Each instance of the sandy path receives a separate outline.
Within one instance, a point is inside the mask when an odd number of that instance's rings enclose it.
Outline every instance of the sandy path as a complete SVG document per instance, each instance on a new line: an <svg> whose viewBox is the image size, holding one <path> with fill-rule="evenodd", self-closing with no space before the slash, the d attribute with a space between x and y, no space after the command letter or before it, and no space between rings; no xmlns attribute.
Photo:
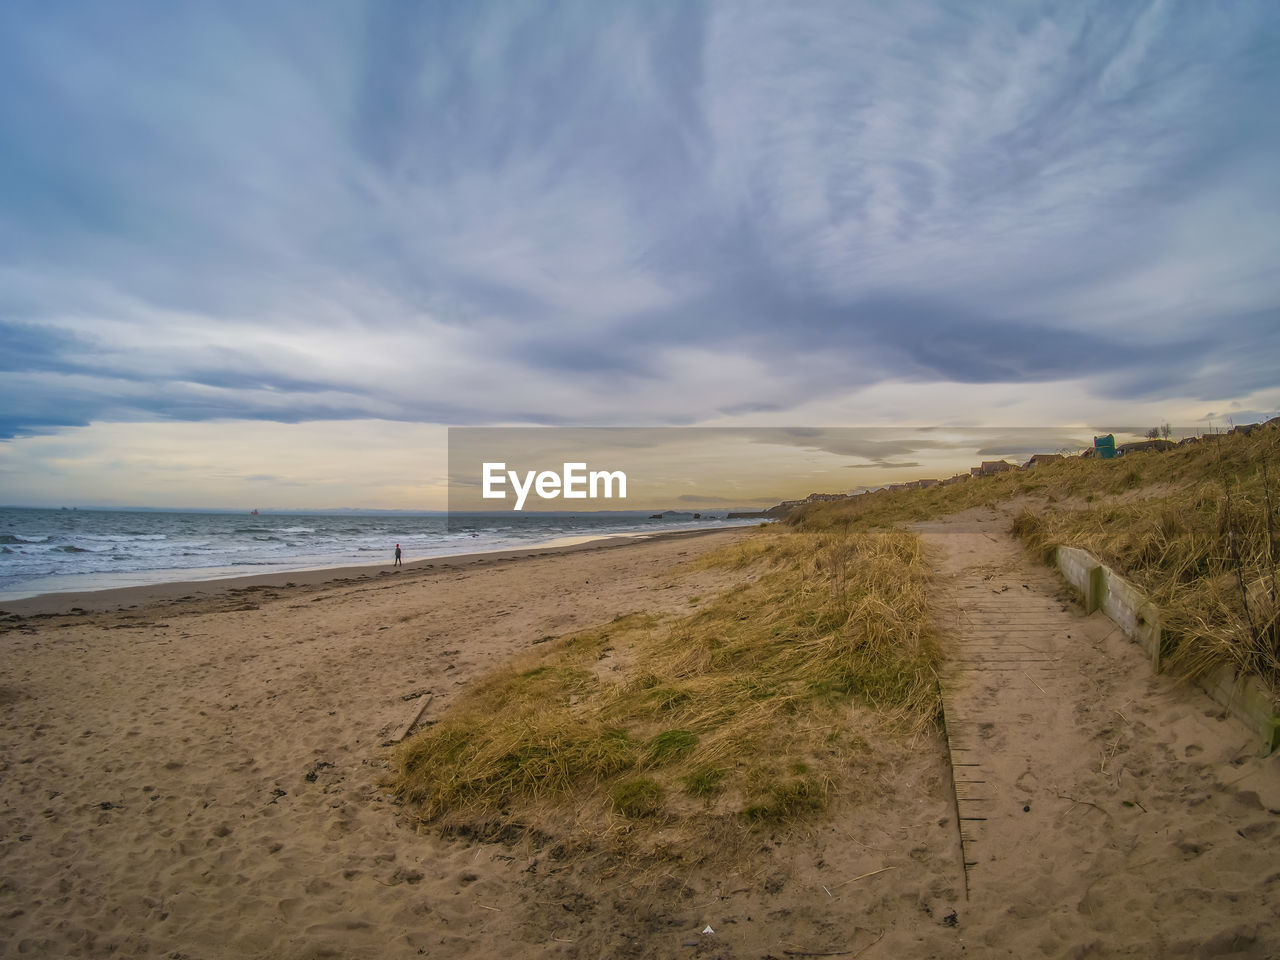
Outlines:
<svg viewBox="0 0 1280 960"><path fill-rule="evenodd" d="M970 898L966 915L987 946L1013 946L1019 956L1276 957L1280 946L1280 766L1253 756L1249 733L1199 692L1152 674L1146 656L1100 613L1085 617L1065 584L1048 568L1032 563L997 521L976 522L920 524L928 543L942 559L936 609L956 638L944 685L956 770L960 815L986 818L966 821Z"/></svg>

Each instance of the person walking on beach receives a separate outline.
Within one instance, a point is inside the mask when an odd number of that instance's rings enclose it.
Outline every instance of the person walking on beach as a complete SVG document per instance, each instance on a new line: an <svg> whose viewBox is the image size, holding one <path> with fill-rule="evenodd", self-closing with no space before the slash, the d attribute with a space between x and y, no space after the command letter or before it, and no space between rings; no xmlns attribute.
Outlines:
<svg viewBox="0 0 1280 960"><path fill-rule="evenodd" d="M400 545L397 543L395 547L393 566L402 566L402 554Z"/></svg>

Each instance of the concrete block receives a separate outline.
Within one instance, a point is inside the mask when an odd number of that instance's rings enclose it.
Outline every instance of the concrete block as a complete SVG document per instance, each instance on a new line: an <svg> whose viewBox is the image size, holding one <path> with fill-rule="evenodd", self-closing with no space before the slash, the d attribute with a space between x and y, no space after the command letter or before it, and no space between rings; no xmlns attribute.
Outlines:
<svg viewBox="0 0 1280 960"><path fill-rule="evenodd" d="M1086 611L1092 613L1102 608L1102 598L1106 590L1108 568L1099 565L1094 567L1090 570L1085 595Z"/></svg>
<svg viewBox="0 0 1280 960"><path fill-rule="evenodd" d="M1086 609L1091 613L1097 606L1089 606L1090 579L1094 570L1098 568L1098 562L1086 551L1076 548L1059 546L1056 551L1056 560L1058 566L1069 583L1086 596Z"/></svg>
<svg viewBox="0 0 1280 960"><path fill-rule="evenodd" d="M1065 579L1084 595L1086 611L1101 610L1149 654L1154 672L1160 672L1163 641L1159 612L1136 588L1084 550L1060 546L1056 551L1057 564ZM1199 685L1232 715L1257 732L1262 755L1268 755L1280 747L1280 719L1275 698L1255 676L1240 677L1233 666L1225 665L1200 678Z"/></svg>
<svg viewBox="0 0 1280 960"><path fill-rule="evenodd" d="M1262 756L1268 755L1280 746L1280 716L1276 715L1276 705L1272 696L1255 676L1239 676L1235 668L1229 665L1224 665L1200 678L1199 685L1230 714L1254 729L1260 734L1259 749Z"/></svg>
<svg viewBox="0 0 1280 960"><path fill-rule="evenodd" d="M1158 610L1133 586L1109 568L1101 566L1100 584L1098 590L1097 609L1101 610L1141 646L1151 659L1153 671L1160 672L1161 634Z"/></svg>
<svg viewBox="0 0 1280 960"><path fill-rule="evenodd" d="M1268 756L1280 747L1280 716L1273 715L1266 724L1262 732L1262 738L1259 751L1261 756Z"/></svg>

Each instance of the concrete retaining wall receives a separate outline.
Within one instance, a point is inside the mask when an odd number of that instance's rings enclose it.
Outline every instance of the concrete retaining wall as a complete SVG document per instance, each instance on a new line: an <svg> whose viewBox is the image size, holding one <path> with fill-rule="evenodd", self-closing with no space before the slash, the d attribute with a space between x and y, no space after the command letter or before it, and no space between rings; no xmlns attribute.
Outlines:
<svg viewBox="0 0 1280 960"><path fill-rule="evenodd" d="M1057 547L1056 562L1065 579L1082 593L1087 612L1101 610L1148 653L1154 672L1161 670L1162 636L1158 611L1136 588L1084 550L1068 547ZM1264 756L1280 747L1280 722L1274 698L1256 677L1238 676L1232 666L1226 665L1201 678L1198 683L1213 699L1259 734L1261 751Z"/></svg>

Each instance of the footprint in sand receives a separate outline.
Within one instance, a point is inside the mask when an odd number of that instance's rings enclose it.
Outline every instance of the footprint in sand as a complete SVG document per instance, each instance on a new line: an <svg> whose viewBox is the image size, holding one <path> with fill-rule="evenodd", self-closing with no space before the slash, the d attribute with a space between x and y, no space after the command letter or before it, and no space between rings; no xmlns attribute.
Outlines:
<svg viewBox="0 0 1280 960"><path fill-rule="evenodd" d="M1038 780L1032 771L1028 769L1018 777L1015 783L1015 787L1022 792L1029 794L1034 794L1038 788Z"/></svg>
<svg viewBox="0 0 1280 960"><path fill-rule="evenodd" d="M1246 839L1256 841L1270 837L1275 830L1275 822L1261 821L1249 825L1241 829L1237 830L1238 835Z"/></svg>
<svg viewBox="0 0 1280 960"><path fill-rule="evenodd" d="M1190 840L1182 840L1174 843L1173 846L1183 854L1185 859L1192 859L1199 856L1207 850L1211 845L1207 843L1202 843Z"/></svg>
<svg viewBox="0 0 1280 960"><path fill-rule="evenodd" d="M1189 744L1184 751L1184 756L1187 758L1195 757L1203 753L1203 747L1197 744Z"/></svg>

